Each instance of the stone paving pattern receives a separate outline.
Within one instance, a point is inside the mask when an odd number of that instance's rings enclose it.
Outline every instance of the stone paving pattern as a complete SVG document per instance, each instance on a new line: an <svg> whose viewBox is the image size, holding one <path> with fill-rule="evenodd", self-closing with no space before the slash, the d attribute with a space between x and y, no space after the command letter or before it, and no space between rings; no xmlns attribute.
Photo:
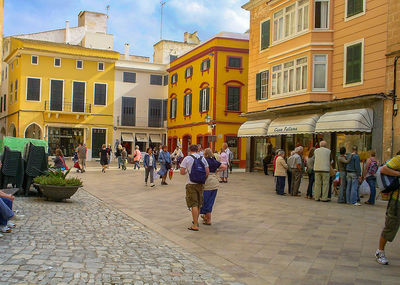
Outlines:
<svg viewBox="0 0 400 285"><path fill-rule="evenodd" d="M17 228L10 234L6 234L0 240L0 284L147 284L236 284L232 276L206 264L202 261L184 251L179 247L117 210L111 208L81 189L68 203L58 203L46 201L42 198L16 198L15 206L25 217L17 222Z"/></svg>

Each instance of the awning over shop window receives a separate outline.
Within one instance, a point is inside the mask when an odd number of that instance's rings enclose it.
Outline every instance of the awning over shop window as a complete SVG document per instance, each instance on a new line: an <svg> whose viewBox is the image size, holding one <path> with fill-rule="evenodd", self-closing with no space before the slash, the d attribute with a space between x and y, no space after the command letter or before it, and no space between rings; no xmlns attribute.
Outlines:
<svg viewBox="0 0 400 285"><path fill-rule="evenodd" d="M268 136L282 135L293 134L303 134L314 133L317 121L321 115L313 114L308 115L294 116L283 117L273 120L268 129Z"/></svg>
<svg viewBox="0 0 400 285"><path fill-rule="evenodd" d="M161 135L159 134L150 134L150 139L152 143L161 143Z"/></svg>
<svg viewBox="0 0 400 285"><path fill-rule="evenodd" d="M271 121L272 120L266 119L264 120L248 121L241 125L238 131L238 137L252 137L267 136L268 126L270 125Z"/></svg>
<svg viewBox="0 0 400 285"><path fill-rule="evenodd" d="M146 134L136 134L136 141L139 142L148 142L148 138Z"/></svg>
<svg viewBox="0 0 400 285"><path fill-rule="evenodd" d="M331 132L371 132L373 127L373 110L368 108L364 109L360 109L332 112L328 112L321 116L316 125L316 133Z"/></svg>
<svg viewBox="0 0 400 285"><path fill-rule="evenodd" d="M134 142L134 138L132 133L122 133L121 135L122 141L127 142Z"/></svg>

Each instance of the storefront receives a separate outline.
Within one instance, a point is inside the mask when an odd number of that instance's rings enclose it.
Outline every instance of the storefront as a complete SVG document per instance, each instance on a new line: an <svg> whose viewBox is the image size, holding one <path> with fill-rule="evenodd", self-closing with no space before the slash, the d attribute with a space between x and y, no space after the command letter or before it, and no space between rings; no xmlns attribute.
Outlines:
<svg viewBox="0 0 400 285"><path fill-rule="evenodd" d="M148 145L149 141L148 135L145 133L136 133L135 136L136 140L135 141L135 147L138 146L140 151L143 152L145 152Z"/></svg>
<svg viewBox="0 0 400 285"><path fill-rule="evenodd" d="M133 144L134 142L134 137L132 133L121 133L121 144L126 150L128 154L132 154L133 148L134 148Z"/></svg>
<svg viewBox="0 0 400 285"><path fill-rule="evenodd" d="M55 155L56 148L60 148L64 155L64 156L69 157L73 156L74 151L76 147L80 144L84 143L84 128L68 128L52 127L48 127L48 140L49 152L51 156Z"/></svg>
<svg viewBox="0 0 400 285"><path fill-rule="evenodd" d="M153 149L158 148L156 149L160 149L162 146L162 139L161 134L151 134L149 135L150 141L149 139L150 143L150 147Z"/></svg>

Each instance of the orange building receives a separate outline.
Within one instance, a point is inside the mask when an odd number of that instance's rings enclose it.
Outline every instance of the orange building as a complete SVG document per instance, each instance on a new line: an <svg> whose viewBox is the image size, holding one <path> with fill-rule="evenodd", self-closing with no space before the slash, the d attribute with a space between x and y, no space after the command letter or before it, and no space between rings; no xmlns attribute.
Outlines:
<svg viewBox="0 0 400 285"><path fill-rule="evenodd" d="M173 151L177 145L182 146L182 151L186 156L189 144L201 144L204 148L208 147L219 151L223 143L227 142L230 149L234 155L233 164L243 169L246 164L246 140L237 137L238 128L247 120L239 115L247 111L248 51L248 34L226 33L220 33L171 62L168 70L170 79L168 105L168 142L169 150Z"/></svg>
<svg viewBox="0 0 400 285"><path fill-rule="evenodd" d="M323 0L273 0L269 1L251 0L242 7L250 12L249 83L247 122L241 126L238 136L248 138L249 148L247 169L252 170L262 167L262 159L271 154L274 148L282 148L288 153L298 145L304 146L306 154L311 147L317 146L323 138L336 153L342 145L349 151L353 145L357 145L360 151L375 149L380 159L386 159L400 148L400 144L390 147L392 138L387 129L391 129L393 98L389 93L386 82L386 71L393 68L393 61L387 60L389 16L388 10L391 0L347 0L343 1ZM399 32L398 24L394 29Z"/></svg>

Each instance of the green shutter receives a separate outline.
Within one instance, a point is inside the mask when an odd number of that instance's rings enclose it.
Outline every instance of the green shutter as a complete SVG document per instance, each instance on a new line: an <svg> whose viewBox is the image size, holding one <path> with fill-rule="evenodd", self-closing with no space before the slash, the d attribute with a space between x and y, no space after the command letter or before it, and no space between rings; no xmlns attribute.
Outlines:
<svg viewBox="0 0 400 285"><path fill-rule="evenodd" d="M346 66L346 84L361 82L362 62L362 43L359 43L354 45L347 47Z"/></svg>
<svg viewBox="0 0 400 285"><path fill-rule="evenodd" d="M177 99L175 98L176 99L172 99L174 100L174 104L175 106L173 116L174 114L174 118L176 118L177 112Z"/></svg>
<svg viewBox="0 0 400 285"><path fill-rule="evenodd" d="M203 107L202 104L202 97L203 89L200 90L199 103L199 112L201 113L203 108L201 107Z"/></svg>
<svg viewBox="0 0 400 285"><path fill-rule="evenodd" d="M261 73L257 73L256 76L256 100L260 100L261 98Z"/></svg>
<svg viewBox="0 0 400 285"><path fill-rule="evenodd" d="M209 111L209 107L210 95L210 88L207 88L206 91L206 110Z"/></svg>
<svg viewBox="0 0 400 285"><path fill-rule="evenodd" d="M270 43L270 20L267 20L261 24L261 50L263 50L269 47Z"/></svg>
<svg viewBox="0 0 400 285"><path fill-rule="evenodd" d="M183 113L185 117L186 115L186 105L187 95L184 95L184 97L183 104L184 102L183 107Z"/></svg>
<svg viewBox="0 0 400 285"><path fill-rule="evenodd" d="M192 94L188 94L189 106L189 115L193 114L192 113Z"/></svg>
<svg viewBox="0 0 400 285"><path fill-rule="evenodd" d="M210 67L211 62L208 58L207 63L207 69L211 68Z"/></svg>

